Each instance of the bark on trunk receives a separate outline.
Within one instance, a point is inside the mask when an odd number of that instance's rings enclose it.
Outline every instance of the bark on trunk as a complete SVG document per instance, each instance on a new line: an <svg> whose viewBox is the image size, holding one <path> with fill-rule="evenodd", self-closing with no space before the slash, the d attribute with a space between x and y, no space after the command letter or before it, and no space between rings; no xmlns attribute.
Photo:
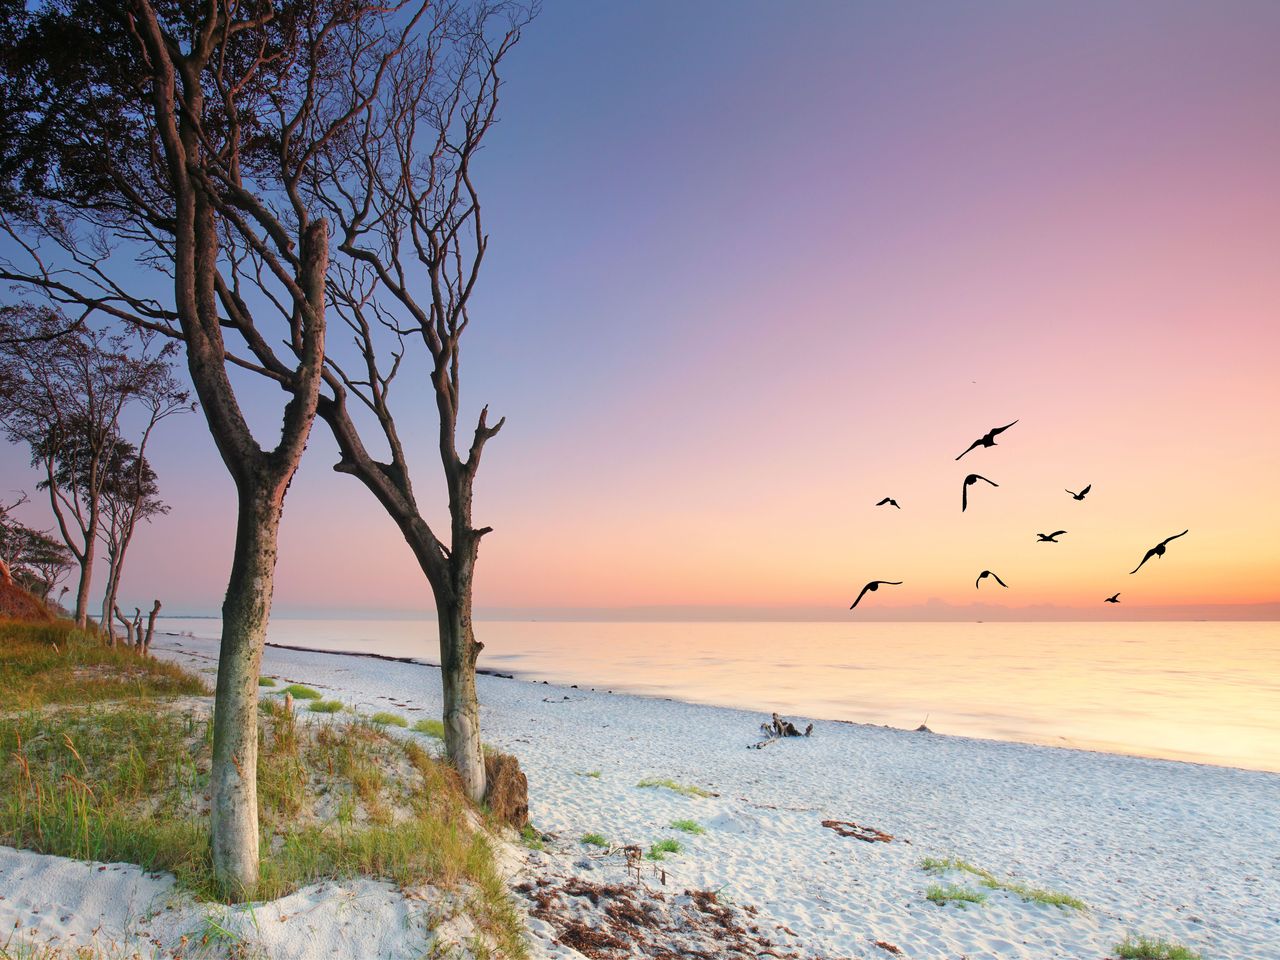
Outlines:
<svg viewBox="0 0 1280 960"><path fill-rule="evenodd" d="M75 619L77 626L83 629L87 627L88 609L94 557L92 547L87 547L85 556L80 562L80 576L76 596ZM109 613L105 618L104 627L110 634L110 618Z"/></svg>
<svg viewBox="0 0 1280 960"><path fill-rule="evenodd" d="M145 637L143 641L142 652L144 656L148 656L154 633L156 620L161 607L161 603L157 598L154 603L149 615L146 630Z"/></svg>
<svg viewBox="0 0 1280 960"><path fill-rule="evenodd" d="M250 896L257 883L259 867L259 825L256 783L258 741L258 675L271 605L282 497L274 484L241 492L233 565L222 610L223 624L216 689L211 786L211 827L215 878L234 896Z"/></svg>
<svg viewBox="0 0 1280 960"><path fill-rule="evenodd" d="M475 667L481 645L475 641L471 617L471 591L469 583L459 586L453 602L437 602L443 690L445 744L448 757L460 774L465 793L473 801L479 803L484 799L487 785L480 729Z"/></svg>

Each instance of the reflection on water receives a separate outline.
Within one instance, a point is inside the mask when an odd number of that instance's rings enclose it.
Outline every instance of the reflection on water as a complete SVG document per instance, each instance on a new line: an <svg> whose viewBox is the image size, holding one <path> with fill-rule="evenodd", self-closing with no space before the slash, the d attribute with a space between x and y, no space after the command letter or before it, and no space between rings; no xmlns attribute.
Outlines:
<svg viewBox="0 0 1280 960"><path fill-rule="evenodd" d="M477 635L485 643L479 666L527 678L811 717L915 727L925 720L937 732L1120 752L1280 771L1280 626L1275 623L669 623L491 622L477 623ZM275 619L268 636L275 643L438 660L434 621L306 620ZM162 629L217 637L219 621L162 619Z"/></svg>

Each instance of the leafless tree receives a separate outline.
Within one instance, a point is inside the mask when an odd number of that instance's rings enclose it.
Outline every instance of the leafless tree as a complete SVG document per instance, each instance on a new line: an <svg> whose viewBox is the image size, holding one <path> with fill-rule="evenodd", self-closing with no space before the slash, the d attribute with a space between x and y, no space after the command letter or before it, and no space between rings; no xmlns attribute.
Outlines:
<svg viewBox="0 0 1280 960"><path fill-rule="evenodd" d="M272 596L278 532L284 498L309 436L322 381L325 338L325 282L330 250L328 225L308 188L327 152L342 148L365 101L377 96L384 77L427 7L425 0L384 4L323 0L238 3L233 0L131 0L117 4L70 0L35 7L2 0L10 15L0 35L0 131L8 147L0 166L0 223L18 253L0 264L0 278L40 290L76 323L96 313L175 338L185 346L188 370L211 433L238 491L237 535L226 597L215 707L211 816L214 871L231 896L250 894L258 879L257 676ZM237 396L229 368L262 365L255 357L282 343L290 359L270 371L285 393L278 441L259 443Z"/></svg>

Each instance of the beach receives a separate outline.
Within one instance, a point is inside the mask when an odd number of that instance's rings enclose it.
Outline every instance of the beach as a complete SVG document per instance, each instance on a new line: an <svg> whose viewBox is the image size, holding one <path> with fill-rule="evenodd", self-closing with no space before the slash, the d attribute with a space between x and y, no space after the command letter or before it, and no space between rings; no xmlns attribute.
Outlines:
<svg viewBox="0 0 1280 960"><path fill-rule="evenodd" d="M709 891L757 930L778 956L882 958L1105 958L1128 932L1178 940L1209 958L1264 960L1280 957L1280 776L1269 773L818 720L811 736L782 739L754 751L769 705L739 710L483 675L478 678L485 741L516 755L529 778L530 816L544 847L513 858L511 882L529 912L536 956L579 957L560 940L577 916L589 929L608 930L610 916L592 904L591 889L626 884L663 908L686 891ZM440 714L439 674L427 665L269 647L262 674L313 687L363 712L398 711L411 721ZM13 889L19 865L60 859L8 853L0 865L0 923L74 912L68 924L87 927L136 924L140 910L85 893L69 911L66 880ZM1002 882L1078 897L1085 910L1036 902L954 868L935 875L921 868L926 859L958 858ZM216 662L215 643L163 636L156 653L207 674ZM362 880L364 896L353 897L348 885L295 893L309 904L382 897L404 928L403 905L383 885ZM985 903L934 903L925 898L930 885L950 883L985 894ZM674 838L682 849L629 871L622 845L645 849ZM859 825L893 837L872 843L836 831L822 821ZM271 956L316 956L329 937ZM637 787L644 780L666 781L710 795L686 795L664 786ZM82 886L133 869L121 867L80 877ZM275 906L257 912L256 925L292 910ZM689 833L670 826L690 820L706 832ZM579 842L596 833L607 847Z"/></svg>

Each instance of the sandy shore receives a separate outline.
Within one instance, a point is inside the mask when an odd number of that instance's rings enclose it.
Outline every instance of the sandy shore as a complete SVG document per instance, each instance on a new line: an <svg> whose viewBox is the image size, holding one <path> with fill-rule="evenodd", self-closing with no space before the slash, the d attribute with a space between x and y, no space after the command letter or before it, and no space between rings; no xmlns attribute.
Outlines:
<svg viewBox="0 0 1280 960"><path fill-rule="evenodd" d="M764 714L481 676L484 739L518 756L529 778L532 822L550 837L515 878L529 897L536 951L547 957L579 956L561 942L577 917L586 929L607 929L588 889L626 881L625 856L580 844L583 834L598 833L616 846L678 839L684 850L643 866L643 910L708 916L705 905L680 896L684 890L717 891L719 903L732 905L744 944L741 955L884 958L897 954L909 958L1105 958L1128 932L1168 937L1221 960L1280 959L1280 775L818 721L813 735L750 751ZM262 672L309 685L364 711L396 709L410 719L439 714L439 672L428 666L272 648L266 655ZM1082 911L1027 901L1014 893L982 888L975 877L957 872L934 878L919 866L924 858L959 857L1003 879L1073 895L1089 905ZM12 899L17 868L32 869L30 854L0 860L0 922L12 926L23 910L58 910L59 884L46 884L49 902ZM217 648L208 641L163 637L157 653L208 670ZM951 881L988 894L984 905L935 905L924 896L930 884ZM823 826L823 821L850 821L894 836L891 842L864 842ZM644 778L668 779L716 794L697 797L636 785ZM674 820L695 820L706 832L692 835L670 827Z"/></svg>

